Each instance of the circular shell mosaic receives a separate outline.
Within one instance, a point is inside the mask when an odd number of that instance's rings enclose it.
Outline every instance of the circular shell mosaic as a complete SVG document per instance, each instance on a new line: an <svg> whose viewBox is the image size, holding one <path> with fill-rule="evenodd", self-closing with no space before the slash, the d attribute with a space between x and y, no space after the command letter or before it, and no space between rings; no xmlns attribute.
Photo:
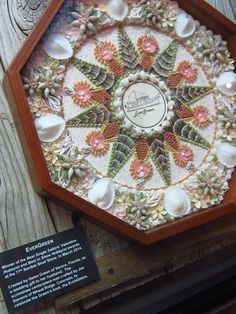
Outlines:
<svg viewBox="0 0 236 314"><path fill-rule="evenodd" d="M96 205L100 208L142 230L160 225L205 208L221 203L236 163L236 111L235 107L236 77L232 60L225 41L180 9L175 1L163 0L140 0L72 1L68 0L64 5L22 72L22 79L50 175L53 182Z"/></svg>

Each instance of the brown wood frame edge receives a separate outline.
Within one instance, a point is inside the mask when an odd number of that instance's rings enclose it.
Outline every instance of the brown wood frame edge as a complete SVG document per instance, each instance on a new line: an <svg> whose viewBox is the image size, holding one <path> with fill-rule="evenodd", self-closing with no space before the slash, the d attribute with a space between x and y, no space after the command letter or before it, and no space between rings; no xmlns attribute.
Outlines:
<svg viewBox="0 0 236 314"><path fill-rule="evenodd" d="M3 82L4 89L6 93L21 142L23 149L29 168L34 187L36 191L47 197L55 198L63 204L78 208L78 197L62 188L51 182L37 135L22 84L20 73L21 70L50 24L55 15L63 4L64 0L52 0L45 12L42 16L31 34L26 41L6 72ZM91 218L95 219L109 227L110 226L119 232L140 243L148 245L179 233L206 223L231 213L236 210L236 190L234 193L233 188L236 184L236 174L235 172L230 183L230 190L226 194L223 204L214 208L210 208L161 226L145 231L141 231L135 228L84 200L80 198L79 205L80 209L76 209L82 212ZM191 14L201 22L209 27L212 23L222 30L223 29L231 48L232 55L236 60L236 48L233 44L236 34L236 25L231 22L216 10L202 0L192 0L191 2L183 0L178 0L181 7ZM211 13L206 16L206 9Z"/></svg>

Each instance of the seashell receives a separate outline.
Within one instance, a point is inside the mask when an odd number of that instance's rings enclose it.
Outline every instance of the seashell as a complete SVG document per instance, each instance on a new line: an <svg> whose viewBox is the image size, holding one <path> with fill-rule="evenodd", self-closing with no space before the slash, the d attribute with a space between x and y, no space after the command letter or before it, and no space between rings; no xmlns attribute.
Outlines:
<svg viewBox="0 0 236 314"><path fill-rule="evenodd" d="M236 165L236 147L233 146L227 143L222 143L216 146L216 155L218 159L222 164L228 168L234 168Z"/></svg>
<svg viewBox="0 0 236 314"><path fill-rule="evenodd" d="M219 77L216 82L216 86L219 91L225 95L229 96L233 96L236 95L236 74L233 72L226 72L222 74Z"/></svg>
<svg viewBox="0 0 236 314"><path fill-rule="evenodd" d="M174 118L175 117L175 113L172 111L171 111L167 113L167 119L170 120Z"/></svg>
<svg viewBox="0 0 236 314"><path fill-rule="evenodd" d="M156 82L157 80L156 76L153 74L152 73L149 77L152 82Z"/></svg>
<svg viewBox="0 0 236 314"><path fill-rule="evenodd" d="M125 115L123 111L120 111L116 113L117 117L122 120L125 118Z"/></svg>
<svg viewBox="0 0 236 314"><path fill-rule="evenodd" d="M129 81L136 81L137 79L137 75L136 74L132 74L130 75L129 76Z"/></svg>
<svg viewBox="0 0 236 314"><path fill-rule="evenodd" d="M168 100L171 99L171 91L167 90L164 94L165 94L165 96Z"/></svg>
<svg viewBox="0 0 236 314"><path fill-rule="evenodd" d="M172 216L176 218L181 217L188 214L190 212L191 208L191 203L189 198L185 191L179 187L170 187L165 191L164 202L165 210Z"/></svg>
<svg viewBox="0 0 236 314"><path fill-rule="evenodd" d="M121 98L117 99L113 102L114 107L116 108L120 108L122 104Z"/></svg>
<svg viewBox="0 0 236 314"><path fill-rule="evenodd" d="M161 128L163 127L157 126L154 128L157 133L161 133L163 129Z"/></svg>
<svg viewBox="0 0 236 314"><path fill-rule="evenodd" d="M62 118L56 115L52 114L48 114L46 115L38 118L34 121L35 125L40 141L45 142L52 142L59 138L62 134L64 132L65 126L65 120Z"/></svg>
<svg viewBox="0 0 236 314"><path fill-rule="evenodd" d="M57 98L53 96L49 95L49 96L46 100L46 104L51 110L59 112L61 111L61 107L60 100Z"/></svg>
<svg viewBox="0 0 236 314"><path fill-rule="evenodd" d="M170 122L168 121L164 121L162 125L164 125L162 126L166 128L170 127Z"/></svg>
<svg viewBox="0 0 236 314"><path fill-rule="evenodd" d="M143 79L141 80L145 80L150 76L148 74L143 71L138 74L138 78Z"/></svg>
<svg viewBox="0 0 236 314"><path fill-rule="evenodd" d="M185 12L181 12L177 17L175 24L175 30L178 36L182 38L186 38L190 36L195 32L196 28L196 23L192 17L186 13Z"/></svg>
<svg viewBox="0 0 236 314"><path fill-rule="evenodd" d="M130 79L126 78L122 80L120 84L120 85L124 87L128 85L129 84L129 80Z"/></svg>
<svg viewBox="0 0 236 314"><path fill-rule="evenodd" d="M84 189L88 189L87 190L91 188L94 183L96 178L93 174L88 172L86 176L84 177L83 178L81 184L81 185Z"/></svg>
<svg viewBox="0 0 236 314"><path fill-rule="evenodd" d="M129 8L127 3L126 0L109 0L107 4L107 12L110 17L115 20L121 21L122 20L127 16L128 10Z"/></svg>
<svg viewBox="0 0 236 314"><path fill-rule="evenodd" d="M160 81L159 83L159 87L163 90L165 90L166 89L166 85L164 81Z"/></svg>
<svg viewBox="0 0 236 314"><path fill-rule="evenodd" d="M132 19L137 19L142 17L142 7L134 7L130 12L129 18Z"/></svg>
<svg viewBox="0 0 236 314"><path fill-rule="evenodd" d="M111 180L106 178L104 179L100 179L94 183L92 187L88 192L88 200L93 204L103 209L109 209L112 205L114 201L115 197L115 187Z"/></svg>
<svg viewBox="0 0 236 314"><path fill-rule="evenodd" d="M115 95L119 97L123 96L124 92L124 89L120 87L116 90Z"/></svg>
<svg viewBox="0 0 236 314"><path fill-rule="evenodd" d="M168 109L173 110L175 104L173 100L170 100L167 105L168 105Z"/></svg>
<svg viewBox="0 0 236 314"><path fill-rule="evenodd" d="M125 124L126 128L131 130L133 127L133 125L131 121L127 120L126 119Z"/></svg>
<svg viewBox="0 0 236 314"><path fill-rule="evenodd" d="M44 49L47 54L51 57L55 59L62 59L62 60L70 58L73 54L73 50L70 44L70 43L63 35L54 33L55 34L51 34L46 40L43 46Z"/></svg>

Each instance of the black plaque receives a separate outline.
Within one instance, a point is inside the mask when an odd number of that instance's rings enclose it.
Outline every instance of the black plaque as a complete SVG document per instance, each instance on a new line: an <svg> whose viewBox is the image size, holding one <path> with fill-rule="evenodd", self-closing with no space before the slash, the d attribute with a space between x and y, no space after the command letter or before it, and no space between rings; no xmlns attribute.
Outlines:
<svg viewBox="0 0 236 314"><path fill-rule="evenodd" d="M78 227L67 231L56 234L35 242L4 252L0 254L0 279L2 291L8 308L9 313L15 313L35 304L62 294L71 290L82 286L99 279L99 274L93 257L88 244L82 227Z"/></svg>

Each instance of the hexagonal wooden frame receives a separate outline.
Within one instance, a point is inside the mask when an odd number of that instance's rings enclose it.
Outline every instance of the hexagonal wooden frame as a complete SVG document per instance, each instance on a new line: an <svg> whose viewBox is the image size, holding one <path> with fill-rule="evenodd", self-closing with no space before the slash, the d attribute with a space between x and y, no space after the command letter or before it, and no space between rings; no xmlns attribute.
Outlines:
<svg viewBox="0 0 236 314"><path fill-rule="evenodd" d="M170 223L145 231L141 231L98 208L85 200L60 187L51 181L34 124L22 82L20 72L47 29L64 2L63 0L52 0L36 26L7 70L4 80L4 86L14 118L31 175L36 191L45 196L53 199L87 215L91 218L105 225L138 242L146 245L195 227L230 213L236 210L236 170L230 182L230 189L225 195L223 203L219 206L207 209ZM232 56L236 61L236 25L230 21L203 0L177 0L178 5L209 28L222 35L228 43Z"/></svg>

